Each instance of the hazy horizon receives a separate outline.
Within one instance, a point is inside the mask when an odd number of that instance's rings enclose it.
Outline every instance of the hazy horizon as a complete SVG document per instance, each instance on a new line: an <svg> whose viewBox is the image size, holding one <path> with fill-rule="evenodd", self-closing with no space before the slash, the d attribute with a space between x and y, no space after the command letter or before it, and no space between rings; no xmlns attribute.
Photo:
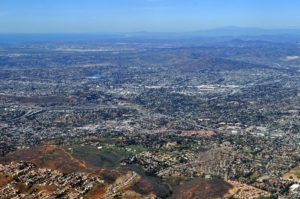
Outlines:
<svg viewBox="0 0 300 199"><path fill-rule="evenodd" d="M276 0L226 0L222 1L212 0L188 0L184 1L178 0L112 0L108 1L104 0L76 0L78 1L64 0L57 1L49 0L40 1L36 0L4 0L0 2L0 33L103 33L162 32L189 32L207 30L218 28L235 26L233 27L272 29L300 29L300 15L297 8L300 6L300 2L295 0L288 0L284 1Z"/></svg>
<svg viewBox="0 0 300 199"><path fill-rule="evenodd" d="M4 32L0 32L0 35L19 34L25 34L23 35L29 34L50 35L60 34L62 35L67 34L65 35L74 34L83 34L81 35L88 34L108 34L106 35L113 34L140 34L138 33L145 34L179 34L200 33L218 31L244 31L248 30L257 31L268 31L272 32L281 31L285 32L296 31L300 31L300 27L274 28L249 27L233 26L221 26L219 27L202 29L198 29L186 31L146 31L142 30L138 31L112 31L84 32L77 31L71 32L58 32L60 31L54 32Z"/></svg>

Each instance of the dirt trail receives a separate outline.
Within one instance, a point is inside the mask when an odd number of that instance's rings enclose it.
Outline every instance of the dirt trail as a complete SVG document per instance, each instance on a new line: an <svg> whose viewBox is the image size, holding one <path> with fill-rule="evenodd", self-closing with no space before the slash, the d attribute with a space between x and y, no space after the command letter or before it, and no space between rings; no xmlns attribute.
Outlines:
<svg viewBox="0 0 300 199"><path fill-rule="evenodd" d="M73 155L64 148L62 147L60 147L60 151L61 149L70 159L71 160L77 163L80 167L84 169L88 169L88 168L87 164L83 161L80 160L73 157Z"/></svg>

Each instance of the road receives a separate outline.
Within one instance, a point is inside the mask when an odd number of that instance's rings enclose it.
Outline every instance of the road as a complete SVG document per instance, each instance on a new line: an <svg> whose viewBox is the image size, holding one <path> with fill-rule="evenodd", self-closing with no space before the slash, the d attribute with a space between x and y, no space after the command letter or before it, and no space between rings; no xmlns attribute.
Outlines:
<svg viewBox="0 0 300 199"><path fill-rule="evenodd" d="M137 173L133 171L132 170L123 180L122 178L122 182L117 183L110 186L107 191L107 195L106 195L105 199L111 199L117 196L120 192L123 189L127 186L128 186L133 182L139 177Z"/></svg>

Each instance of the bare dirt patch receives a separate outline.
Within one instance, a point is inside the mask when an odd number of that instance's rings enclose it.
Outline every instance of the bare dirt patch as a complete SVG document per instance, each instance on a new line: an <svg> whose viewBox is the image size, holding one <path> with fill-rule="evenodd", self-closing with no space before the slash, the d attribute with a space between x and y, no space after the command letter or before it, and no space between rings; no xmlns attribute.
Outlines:
<svg viewBox="0 0 300 199"><path fill-rule="evenodd" d="M191 136L196 135L201 136L205 136L210 137L216 134L214 133L216 132L211 131L201 130L189 130L187 131L182 131L181 135L182 133L182 135Z"/></svg>
<svg viewBox="0 0 300 199"><path fill-rule="evenodd" d="M190 181L178 186L175 190L174 195L170 198L175 199L212 199L223 198L224 195L231 189L232 189L232 185L220 179L205 180L203 179L197 179Z"/></svg>
<svg viewBox="0 0 300 199"><path fill-rule="evenodd" d="M28 149L19 150L8 155L2 159L1 163L8 163L14 161L26 161L34 163L37 167L42 168L46 168L59 171L65 173L70 173L78 171L86 170L87 166L84 162L73 157L67 150L62 147L51 145L46 146L35 147Z"/></svg>
<svg viewBox="0 0 300 199"><path fill-rule="evenodd" d="M286 173L282 176L284 179L289 179L300 180L300 167L295 167L297 168L293 168L293 169Z"/></svg>
<svg viewBox="0 0 300 199"><path fill-rule="evenodd" d="M0 187L5 186L9 181L10 183L10 178L4 175L0 174Z"/></svg>

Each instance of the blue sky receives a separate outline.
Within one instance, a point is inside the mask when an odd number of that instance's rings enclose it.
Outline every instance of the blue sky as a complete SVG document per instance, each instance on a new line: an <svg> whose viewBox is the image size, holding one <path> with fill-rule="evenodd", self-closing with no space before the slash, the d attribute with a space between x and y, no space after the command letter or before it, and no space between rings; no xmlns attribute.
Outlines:
<svg viewBox="0 0 300 199"><path fill-rule="evenodd" d="M73 32L133 32L140 31L163 32L179 32L200 30L228 26L272 28L300 28L300 0L0 0L0 32L48 33Z"/></svg>

